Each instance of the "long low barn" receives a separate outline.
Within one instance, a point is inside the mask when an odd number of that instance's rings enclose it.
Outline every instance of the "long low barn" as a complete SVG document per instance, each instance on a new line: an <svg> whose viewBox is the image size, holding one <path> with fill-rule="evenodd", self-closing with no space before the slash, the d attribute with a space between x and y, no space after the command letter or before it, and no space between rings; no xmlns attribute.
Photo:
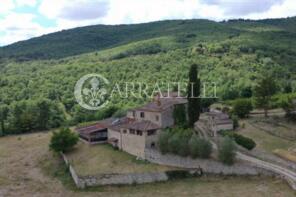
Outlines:
<svg viewBox="0 0 296 197"><path fill-rule="evenodd" d="M108 138L108 125L115 119L105 119L107 120L97 122L97 123L87 126L79 127L75 129L78 133L80 138L88 142L89 143L94 144L99 143L103 143L107 142Z"/></svg>

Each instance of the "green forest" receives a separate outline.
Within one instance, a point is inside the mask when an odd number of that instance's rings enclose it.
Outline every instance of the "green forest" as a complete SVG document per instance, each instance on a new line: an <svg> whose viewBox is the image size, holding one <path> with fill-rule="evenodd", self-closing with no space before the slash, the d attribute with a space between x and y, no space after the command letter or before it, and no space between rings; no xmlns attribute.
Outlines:
<svg viewBox="0 0 296 197"><path fill-rule="evenodd" d="M126 25L108 26L100 25L77 28L50 34L24 41L0 48L0 106L1 134L23 133L76 124L82 122L98 120L106 117L121 115L126 109L143 104L147 100L133 98L127 99L113 98L109 106L99 111L88 111L81 108L76 102L73 94L75 84L79 78L86 74L97 73L107 78L111 83L120 82L135 82L139 81L148 83L166 81L187 81L190 64L197 63L199 74L202 82L216 82L218 101L227 101L242 98L252 98L254 87L260 77L268 74L277 82L276 99L289 95L295 95L296 85L296 17L283 19L273 19L253 21L249 20L234 20L219 22L215 22L207 20L174 20L132 25Z"/></svg>

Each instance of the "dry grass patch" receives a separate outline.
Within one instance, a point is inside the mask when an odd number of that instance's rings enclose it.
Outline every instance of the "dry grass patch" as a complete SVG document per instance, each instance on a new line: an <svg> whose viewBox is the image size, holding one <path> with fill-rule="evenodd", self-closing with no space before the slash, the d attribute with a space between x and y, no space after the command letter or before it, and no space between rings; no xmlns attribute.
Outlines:
<svg viewBox="0 0 296 197"><path fill-rule="evenodd" d="M75 169L78 174L82 176L87 175L105 174L112 173L132 173L153 172L157 172L161 171L172 170L172 167L158 165L154 164L144 161L139 161L133 156L125 152L113 149L110 145L104 145L100 144L96 145L90 145L80 142L79 143L74 150L66 154L69 160Z"/></svg>
<svg viewBox="0 0 296 197"><path fill-rule="evenodd" d="M296 153L294 152L284 150L280 149L276 149L275 151L274 149L274 153L280 157L282 158L296 163Z"/></svg>
<svg viewBox="0 0 296 197"><path fill-rule="evenodd" d="M251 124L256 127L270 134L281 138L286 139L291 141L296 140L296 124L290 121L287 121L287 119L281 116L273 116L266 118L252 118L250 121Z"/></svg>
<svg viewBox="0 0 296 197"><path fill-rule="evenodd" d="M75 189L71 181L71 177L64 171L61 158L55 156L49 152L48 145L51 133L37 133L17 136L11 136L0 138L0 196L11 197L16 197L20 196L25 197L39 196L46 197L78 197L82 196L97 197L103 196L122 197L134 197L167 196L210 197L214 196L221 197L235 196L246 197L252 196L253 197L278 196L293 197L296 195L283 180L261 177L230 177L226 178L220 177L207 177L191 179L185 179L161 183L115 187L117 186L100 187L92 190L82 191ZM100 158L101 161L105 158Z"/></svg>
<svg viewBox="0 0 296 197"><path fill-rule="evenodd" d="M287 150L294 145L295 145L295 142L287 140L284 139L270 134L263 130L253 126L247 121L243 121L245 127L243 128L239 131L240 133L241 134L252 139L256 142L257 146L255 147L264 150L272 154L275 149L280 149Z"/></svg>

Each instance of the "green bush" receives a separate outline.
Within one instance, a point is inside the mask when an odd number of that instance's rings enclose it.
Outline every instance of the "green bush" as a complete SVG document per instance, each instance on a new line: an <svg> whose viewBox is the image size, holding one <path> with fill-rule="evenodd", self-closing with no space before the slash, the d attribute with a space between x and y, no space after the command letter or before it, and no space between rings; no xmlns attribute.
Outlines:
<svg viewBox="0 0 296 197"><path fill-rule="evenodd" d="M56 152L64 152L68 151L76 145L79 139L78 135L72 132L71 131L69 128L63 128L58 132L53 132L53 136L51 137L50 146L49 144L50 149Z"/></svg>
<svg viewBox="0 0 296 197"><path fill-rule="evenodd" d="M179 140L178 147L179 145L178 151L178 155L182 156L184 157L189 155L190 153L189 147L188 144L189 138L186 136L181 136L180 138L179 136Z"/></svg>
<svg viewBox="0 0 296 197"><path fill-rule="evenodd" d="M230 131L225 131L221 133L223 136L227 136L233 138L237 144L249 150L255 149L256 145L255 141L250 138L244 136Z"/></svg>
<svg viewBox="0 0 296 197"><path fill-rule="evenodd" d="M189 155L190 153L188 142L192 135L192 130L190 129L177 128L169 129L166 130L161 133L158 142L158 146L162 154L171 153L179 155L184 157Z"/></svg>
<svg viewBox="0 0 296 197"><path fill-rule="evenodd" d="M161 153L164 154L168 153L169 152L168 143L168 142L170 135L168 131L163 131L165 132L161 132L158 142L158 146L160 150Z"/></svg>
<svg viewBox="0 0 296 197"><path fill-rule="evenodd" d="M256 144L251 138L248 138L241 135L235 133L233 136L235 140L236 143L240 145L249 150L253 150L251 149L255 148Z"/></svg>
<svg viewBox="0 0 296 197"><path fill-rule="evenodd" d="M234 102L233 111L233 113L239 117L242 118L248 117L249 114L253 109L252 103L250 99L239 99Z"/></svg>
<svg viewBox="0 0 296 197"><path fill-rule="evenodd" d="M189 141L189 145L190 155L192 158L197 158L199 156L199 152L198 147L199 149L198 142L198 137L194 136L193 135Z"/></svg>
<svg viewBox="0 0 296 197"><path fill-rule="evenodd" d="M220 146L219 147L219 160L225 164L230 165L232 165L234 163L236 152L235 154L236 149L235 144L231 138L227 136L223 139L223 140Z"/></svg>
<svg viewBox="0 0 296 197"><path fill-rule="evenodd" d="M199 138L193 135L189 141L189 145L190 155L192 158L198 158L196 157L203 158L209 158L212 152L212 146L210 142L208 140Z"/></svg>
<svg viewBox="0 0 296 197"><path fill-rule="evenodd" d="M198 149L196 150L198 150L198 154L200 158L209 158L212 152L212 146L210 142L208 140L204 139L198 139L197 142Z"/></svg>
<svg viewBox="0 0 296 197"><path fill-rule="evenodd" d="M237 115L232 115L231 118L233 122L233 128L235 129L239 127L239 120Z"/></svg>
<svg viewBox="0 0 296 197"><path fill-rule="evenodd" d="M171 171L167 171L166 173L168 177L169 180L173 180L180 179L193 177L193 175L191 175L189 171L183 170L175 170Z"/></svg>
<svg viewBox="0 0 296 197"><path fill-rule="evenodd" d="M179 148L180 147L179 144L179 136L178 134L174 134L173 136L169 138L168 143L168 148L169 152L176 154L178 154Z"/></svg>

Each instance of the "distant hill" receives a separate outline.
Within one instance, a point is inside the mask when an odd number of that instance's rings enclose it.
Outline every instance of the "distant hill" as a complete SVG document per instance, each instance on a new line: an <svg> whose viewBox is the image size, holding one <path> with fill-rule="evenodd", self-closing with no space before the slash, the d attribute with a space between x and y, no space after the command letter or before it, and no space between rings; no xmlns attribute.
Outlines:
<svg viewBox="0 0 296 197"><path fill-rule="evenodd" d="M128 25L99 25L75 28L74 29L66 30L19 42L0 48L0 58L16 58L20 60L37 59L41 59L60 58L109 48L136 41L160 37L163 36L169 36L194 33L202 38L206 36L211 35L212 38L219 37L224 34L234 34L238 31L227 27L222 24L207 20L173 20L171 21L164 21L140 24Z"/></svg>

